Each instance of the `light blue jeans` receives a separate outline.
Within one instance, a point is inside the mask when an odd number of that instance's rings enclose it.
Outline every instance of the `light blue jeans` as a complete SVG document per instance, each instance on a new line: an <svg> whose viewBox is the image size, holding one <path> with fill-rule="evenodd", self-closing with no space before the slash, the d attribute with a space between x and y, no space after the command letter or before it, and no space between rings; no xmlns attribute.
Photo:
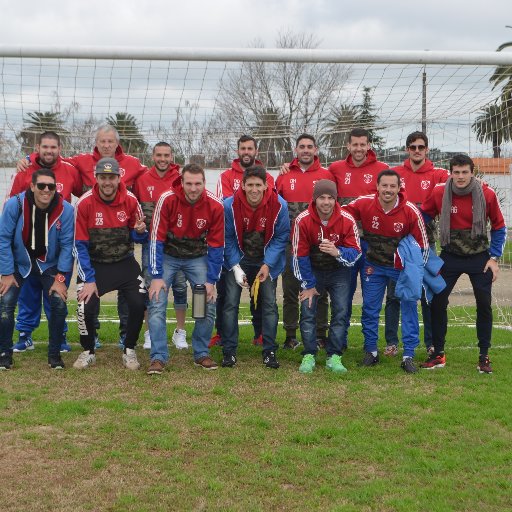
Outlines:
<svg viewBox="0 0 512 512"><path fill-rule="evenodd" d="M149 316L148 320L151 339L151 349L150 356L151 360L159 360L164 363L168 362L169 354L167 339L166 313L168 301L168 291L161 290L157 299L149 300L148 311ZM207 256L188 259L180 259L164 254L163 263L163 279L168 290L173 282L177 272L181 270L192 288L197 284L205 284L207 277ZM207 303L206 318L196 320L192 335L193 356L196 361L201 358L209 355L208 347L215 319L215 303Z"/></svg>

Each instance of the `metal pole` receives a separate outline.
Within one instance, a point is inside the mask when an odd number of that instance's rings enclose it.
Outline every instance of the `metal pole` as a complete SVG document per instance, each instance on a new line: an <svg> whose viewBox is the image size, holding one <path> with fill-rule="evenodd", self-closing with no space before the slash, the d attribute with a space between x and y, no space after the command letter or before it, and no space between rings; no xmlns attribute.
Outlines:
<svg viewBox="0 0 512 512"><path fill-rule="evenodd" d="M424 67L422 78L422 132L426 134L427 132L427 91L426 78L427 80L426 67L425 65Z"/></svg>

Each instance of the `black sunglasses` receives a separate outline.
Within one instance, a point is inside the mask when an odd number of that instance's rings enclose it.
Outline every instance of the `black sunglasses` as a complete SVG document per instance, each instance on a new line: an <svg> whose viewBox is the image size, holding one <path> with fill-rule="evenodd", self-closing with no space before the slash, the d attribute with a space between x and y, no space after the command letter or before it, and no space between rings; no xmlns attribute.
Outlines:
<svg viewBox="0 0 512 512"><path fill-rule="evenodd" d="M409 145L408 148L414 151L418 151L416 150L422 151L426 149L426 146L424 145Z"/></svg>
<svg viewBox="0 0 512 512"><path fill-rule="evenodd" d="M36 187L41 191L45 190L47 187L49 191L55 191L56 189L56 184L54 183L36 183Z"/></svg>

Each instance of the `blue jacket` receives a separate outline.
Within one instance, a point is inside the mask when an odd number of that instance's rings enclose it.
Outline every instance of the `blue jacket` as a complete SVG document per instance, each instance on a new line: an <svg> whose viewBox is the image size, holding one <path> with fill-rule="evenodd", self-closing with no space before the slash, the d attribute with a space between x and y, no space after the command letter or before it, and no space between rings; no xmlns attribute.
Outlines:
<svg viewBox="0 0 512 512"><path fill-rule="evenodd" d="M32 269L30 257L23 241L22 234L25 216L30 215L29 205L24 193L20 193L19 197L22 204L22 210L20 215L18 199L15 195L6 202L0 220L0 275L7 275L13 274L17 270L23 278L27 277ZM73 266L73 258L72 254L74 233L74 211L72 206L60 197L58 203L50 215L48 230L48 243L46 257L36 259L41 274L50 267L56 267L62 273L72 272Z"/></svg>
<svg viewBox="0 0 512 512"><path fill-rule="evenodd" d="M435 253L431 247L425 265L421 249L412 235L408 235L401 240L398 246L397 251L402 263L403 268L398 278L395 290L395 295L398 299L406 301L418 301L421 297L422 288L425 288L425 295L428 302L432 299L434 293L438 293L444 289L446 285L443 278L438 274L443 262Z"/></svg>
<svg viewBox="0 0 512 512"><path fill-rule="evenodd" d="M267 243L264 249L264 254L263 263L268 265L270 271L269 273L272 280L276 279L284 270L286 262L286 248L289 241L290 233L290 224L287 203L281 196L277 196L281 206L277 216L274 220L274 230L273 235ZM229 271L242 260L244 254L239 245L235 225L232 205L234 200L234 195L224 200L225 222L225 237L224 260L224 267Z"/></svg>

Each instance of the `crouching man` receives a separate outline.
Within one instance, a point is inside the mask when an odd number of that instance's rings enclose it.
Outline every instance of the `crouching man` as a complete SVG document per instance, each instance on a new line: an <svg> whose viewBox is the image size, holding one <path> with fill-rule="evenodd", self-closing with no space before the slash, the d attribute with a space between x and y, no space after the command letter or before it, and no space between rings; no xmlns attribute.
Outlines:
<svg viewBox="0 0 512 512"><path fill-rule="evenodd" d="M278 309L276 299L277 277L283 272L286 258L285 253L290 231L287 203L272 189L268 188L266 169L261 166L253 166L245 169L241 186L232 197L226 199L224 204L226 241L224 260L224 266L229 271L226 275L226 291L224 308L222 340L223 344L223 367L235 367L239 333L238 324L239 306L242 288L254 287L253 298L257 303L256 315L261 307L262 319L263 362L266 367L276 369L280 367L276 357L277 344L276 340L278 320Z"/></svg>
<svg viewBox="0 0 512 512"><path fill-rule="evenodd" d="M67 296L66 277L72 272L73 262L73 209L56 190L56 179L52 170L44 168L36 171L32 174L30 189L9 199L5 205L0 222L0 370L9 370L13 364L13 346L14 312L23 281L29 276L40 281L43 290L50 298L48 365L53 369L61 369L65 367L60 355L60 349L67 308L66 304Z"/></svg>
<svg viewBox="0 0 512 512"><path fill-rule="evenodd" d="M327 354L326 369L338 373L343 373L347 371L341 360L343 340L346 339L347 319L350 298L351 278L351 268L360 257L361 251L357 225L353 217L341 208L336 201L337 195L336 183L323 178L314 184L313 199L306 210L297 217L295 222L292 242L293 254L293 266L295 275L302 283L302 290L300 294L301 307L300 328L304 346L302 362L298 370L303 373L311 373L315 366L315 358L318 348L316 340L316 322L318 298L324 290L329 294L331 302L331 319L325 349Z"/></svg>

